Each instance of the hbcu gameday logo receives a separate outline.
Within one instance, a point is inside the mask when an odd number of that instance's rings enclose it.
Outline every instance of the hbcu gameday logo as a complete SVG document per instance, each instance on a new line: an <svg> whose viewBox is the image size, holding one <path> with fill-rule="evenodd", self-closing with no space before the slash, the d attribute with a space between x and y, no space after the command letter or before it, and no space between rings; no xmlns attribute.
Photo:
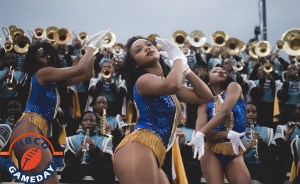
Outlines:
<svg viewBox="0 0 300 184"><path fill-rule="evenodd" d="M56 171L57 167L61 167L63 158L63 152L55 152L53 147L51 143L47 138L42 135L35 133L27 133L22 135L21 135L14 140L11 144L8 152L0 152L0 163L2 167L6 169L15 180L19 182L30 183L30 184L34 183L38 183L47 179ZM43 157L42 153L42 149L47 149L49 148L52 153L52 160L48 164L42 171L38 173L30 174L27 172L38 166L38 164L42 161ZM15 164L10 158L12 152L12 148L15 144L16 149L20 149L22 147L30 145L35 147L27 149L22 156L19 168ZM57 158L53 156L60 156Z"/></svg>

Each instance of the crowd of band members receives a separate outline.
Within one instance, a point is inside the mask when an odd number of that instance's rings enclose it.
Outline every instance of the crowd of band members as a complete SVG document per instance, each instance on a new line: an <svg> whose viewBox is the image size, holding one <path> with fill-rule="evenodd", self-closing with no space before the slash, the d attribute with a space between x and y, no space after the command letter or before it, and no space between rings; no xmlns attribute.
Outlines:
<svg viewBox="0 0 300 184"><path fill-rule="evenodd" d="M228 56L223 48L213 49L207 53L200 49L187 44L191 52L187 57L190 67L202 79L213 67L220 66L237 82L241 85L243 93L246 98L247 126L243 142L247 150L244 154L244 159L253 180L258 180L262 182L285 182L287 172L291 172L293 164L297 171L300 155L300 143L299 139L300 129L300 95L299 64L298 57L290 56L283 58L284 53L278 52L273 52L269 56L256 59L249 55L247 48L237 56ZM61 108L63 112L63 117L57 118L48 134L56 149L65 151L65 166L61 177L62 181L71 182L82 180L85 175L90 175L98 182L115 182L112 167L112 153L120 141L130 131L137 118L133 103L126 98L126 92L125 82L119 73L122 62L121 57L116 58L112 52L112 48L101 48L95 55L95 76L88 81L84 81L66 89L62 95L61 102ZM24 83L26 75L23 70L23 63L25 54L20 54L12 50L6 51L1 47L0 52L0 82L1 124L8 124L13 130L15 121L20 117L27 99L28 86ZM185 144L191 140L194 133L198 105L193 104L183 104L184 108L182 122L176 132L178 136L182 158L187 177L190 183L200 183L201 177L201 172L198 159L193 159L192 148ZM71 45L54 45L57 50L62 66L66 67L76 65L84 53L83 45L78 39L74 39ZM87 145L83 145L87 122L92 124L88 140L89 144L88 165L82 165L83 150ZM100 130L103 119L103 109L106 109L107 131L109 135L103 135ZM59 143L60 131L65 126L67 139ZM278 99L280 113L274 116L274 102ZM167 161L165 169L171 182L172 179L172 167L168 167ZM236 71L236 62L244 63L243 70ZM273 68L271 71L266 71L264 63L271 63ZM7 84L12 77L13 88L9 90ZM10 177L6 175L1 175L3 181L9 181ZM299 182L299 174L293 177L294 182ZM75 168L87 168L84 173ZM46 40L33 39L33 43ZM103 72L109 71L107 75Z"/></svg>

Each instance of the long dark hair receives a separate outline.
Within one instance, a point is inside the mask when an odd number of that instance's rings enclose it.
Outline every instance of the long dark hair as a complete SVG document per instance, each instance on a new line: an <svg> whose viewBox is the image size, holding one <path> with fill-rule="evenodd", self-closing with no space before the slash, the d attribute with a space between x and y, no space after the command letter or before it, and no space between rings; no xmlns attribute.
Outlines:
<svg viewBox="0 0 300 184"><path fill-rule="evenodd" d="M29 90L31 82L31 77L40 69L44 67L37 61L36 56L37 51L41 48L43 48L44 52L44 53L49 55L51 60L52 66L57 68L61 68L63 67L59 59L57 50L49 43L45 42L41 42L31 46L28 51L25 57L24 66L24 70L28 75L26 82L24 87L26 92L29 92ZM62 82L55 82L57 83L57 87L61 96L65 96L67 89L64 83ZM62 101L65 98L61 98Z"/></svg>
<svg viewBox="0 0 300 184"><path fill-rule="evenodd" d="M126 82L126 84L128 92L127 94L130 99L133 100L133 87L139 77L144 74L149 73L140 67L136 68L136 62L132 56L131 53L131 47L134 42L139 39L144 39L149 41L153 44L156 45L156 43L148 39L141 36L135 36L129 39L128 40L126 46L126 54L124 58L124 61L121 68L120 73L122 77ZM164 75L165 77L169 73L170 69L165 63L161 56L160 59L160 63L162 67Z"/></svg>

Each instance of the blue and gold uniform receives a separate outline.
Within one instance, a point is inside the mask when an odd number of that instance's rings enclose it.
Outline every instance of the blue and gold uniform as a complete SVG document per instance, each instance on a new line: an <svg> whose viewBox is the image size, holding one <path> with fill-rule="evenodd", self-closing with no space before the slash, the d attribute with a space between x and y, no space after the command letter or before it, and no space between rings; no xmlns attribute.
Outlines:
<svg viewBox="0 0 300 184"><path fill-rule="evenodd" d="M177 126L179 116L181 111L179 102L175 95L157 96L140 96L137 91L134 85L133 93L135 101L134 101L137 111L138 120L133 132L125 137L119 145L117 149L121 148L124 145L129 141L133 141L138 142L147 146L154 152L156 156L160 166L162 166L165 158L166 152L167 147L171 136L174 132Z"/></svg>
<svg viewBox="0 0 300 184"><path fill-rule="evenodd" d="M50 82L45 85L41 85L39 84L35 75L33 75L31 79L31 84L29 94L29 96L24 112L19 120L17 125L24 122L25 121L27 121L35 125L39 128L43 135L47 136L48 124L49 126L56 115L56 109L58 108L60 100L59 93L56 86L56 82Z"/></svg>
<svg viewBox="0 0 300 184"><path fill-rule="evenodd" d="M228 118L220 125L213 129L213 131L227 131L232 130L236 132L241 133L245 131L246 125L246 115L245 100L243 99L239 99L235 105L230 113ZM218 141L220 142L211 142L207 141L205 144L206 149L208 149L217 155L220 160L223 164L223 165L226 164L226 160L228 160L229 162L230 157L234 156L236 154L234 154L232 146L229 140L225 139L223 140ZM224 100L226 96L226 92L224 90L223 92L216 96L209 102L207 106L208 120L209 120L215 116L219 111ZM243 152L240 148L240 154L243 154Z"/></svg>

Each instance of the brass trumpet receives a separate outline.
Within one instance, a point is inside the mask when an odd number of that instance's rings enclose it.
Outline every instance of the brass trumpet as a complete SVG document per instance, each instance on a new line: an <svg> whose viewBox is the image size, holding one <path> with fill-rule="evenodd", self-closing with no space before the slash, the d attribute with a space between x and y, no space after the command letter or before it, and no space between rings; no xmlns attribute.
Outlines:
<svg viewBox="0 0 300 184"><path fill-rule="evenodd" d="M111 73L109 69L103 69L102 72L102 77L106 79L110 78L111 77Z"/></svg>
<svg viewBox="0 0 300 184"><path fill-rule="evenodd" d="M191 45L195 47L199 47L203 46L206 42L206 38L203 32L198 30L195 30L191 32L187 37L188 40Z"/></svg>
<svg viewBox="0 0 300 184"><path fill-rule="evenodd" d="M282 39L285 43L286 41L286 48L285 46L284 50L287 54L292 56L296 56L300 55L300 28L294 28L287 31L283 34Z"/></svg>
<svg viewBox="0 0 300 184"><path fill-rule="evenodd" d="M201 48L201 51L204 53L210 53L210 52L212 48L210 44L209 43L205 43Z"/></svg>
<svg viewBox="0 0 300 184"><path fill-rule="evenodd" d="M279 52L279 50L283 50L286 46L286 45L285 41L281 40L278 40L276 43L276 48Z"/></svg>
<svg viewBox="0 0 300 184"><path fill-rule="evenodd" d="M9 41L8 41L4 43L4 48L5 52L7 52L11 50L12 50L13 46L13 44Z"/></svg>
<svg viewBox="0 0 300 184"><path fill-rule="evenodd" d="M86 40L88 38L88 34L85 32L80 32L77 37L79 41L80 40L82 42Z"/></svg>
<svg viewBox="0 0 300 184"><path fill-rule="evenodd" d="M183 54L184 55L187 57L188 56L191 54L191 50L188 48L184 46L181 48L181 51Z"/></svg>
<svg viewBox="0 0 300 184"><path fill-rule="evenodd" d="M54 38L53 36L55 42L58 44L59 44L63 45L68 43L71 39L71 32L65 28L61 28L57 30L56 30L54 34Z"/></svg>
<svg viewBox="0 0 300 184"><path fill-rule="evenodd" d="M266 63L262 66L264 66L263 70L268 74L273 71L273 65L270 63Z"/></svg>
<svg viewBox="0 0 300 184"><path fill-rule="evenodd" d="M179 46L180 47L182 47L185 43L187 37L187 33L181 30L178 30L174 32L172 36L173 40L173 42Z"/></svg>
<svg viewBox="0 0 300 184"><path fill-rule="evenodd" d="M234 70L238 71L242 71L245 65L242 61L237 61L233 67Z"/></svg>

